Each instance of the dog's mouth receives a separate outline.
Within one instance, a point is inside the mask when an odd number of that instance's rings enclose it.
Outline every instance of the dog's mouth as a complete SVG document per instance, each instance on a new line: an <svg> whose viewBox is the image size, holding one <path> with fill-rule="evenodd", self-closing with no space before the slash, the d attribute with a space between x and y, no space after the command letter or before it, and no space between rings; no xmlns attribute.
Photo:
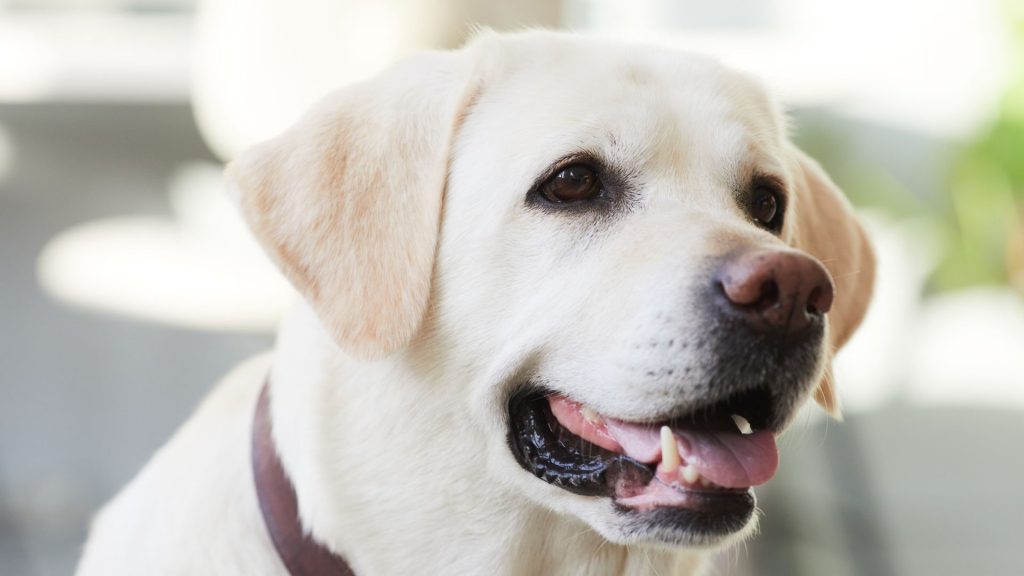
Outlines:
<svg viewBox="0 0 1024 576"><path fill-rule="evenodd" d="M619 511L656 518L657 523L709 535L724 535L743 529L753 513L755 502L750 488L768 481L778 468L778 454L773 431L764 428L777 420L768 390L753 389L697 409L684 416L658 422L629 422L604 416L563 395L534 390L515 395L509 402L509 444L520 465L537 477L575 494L611 498Z"/></svg>

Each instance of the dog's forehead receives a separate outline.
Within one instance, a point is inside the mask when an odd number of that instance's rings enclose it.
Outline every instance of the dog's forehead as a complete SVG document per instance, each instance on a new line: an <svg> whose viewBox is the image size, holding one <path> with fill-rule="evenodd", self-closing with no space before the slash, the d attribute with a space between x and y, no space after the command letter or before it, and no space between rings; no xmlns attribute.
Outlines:
<svg viewBox="0 0 1024 576"><path fill-rule="evenodd" d="M735 179L746 163L771 162L785 133L780 115L758 84L705 56L640 45L624 45L558 35L532 34L504 39L496 50L471 114L471 129L488 138L488 147L511 167L533 173L560 157L581 152L592 153L629 169L644 167L670 178L692 178L699 173L718 179Z"/></svg>

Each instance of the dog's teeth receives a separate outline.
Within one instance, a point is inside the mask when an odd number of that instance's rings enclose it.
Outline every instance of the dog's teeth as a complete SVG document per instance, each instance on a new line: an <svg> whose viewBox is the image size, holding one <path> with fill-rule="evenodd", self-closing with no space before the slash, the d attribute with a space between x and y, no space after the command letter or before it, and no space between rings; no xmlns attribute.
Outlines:
<svg viewBox="0 0 1024 576"><path fill-rule="evenodd" d="M680 467L681 461L675 437L668 425L661 427L660 431L662 454L662 460L665 470L674 470Z"/></svg>
<svg viewBox="0 0 1024 576"><path fill-rule="evenodd" d="M752 433L752 428L749 422L742 416L737 414L734 414L731 416L739 431L744 435L748 435Z"/></svg>
<svg viewBox="0 0 1024 576"><path fill-rule="evenodd" d="M591 423L596 424L600 422L600 417L596 411L586 405L581 408L581 413L586 420Z"/></svg>
<svg viewBox="0 0 1024 576"><path fill-rule="evenodd" d="M694 484L702 478L698 470L693 465L689 465L689 464L681 468L681 473L684 480L689 484Z"/></svg>

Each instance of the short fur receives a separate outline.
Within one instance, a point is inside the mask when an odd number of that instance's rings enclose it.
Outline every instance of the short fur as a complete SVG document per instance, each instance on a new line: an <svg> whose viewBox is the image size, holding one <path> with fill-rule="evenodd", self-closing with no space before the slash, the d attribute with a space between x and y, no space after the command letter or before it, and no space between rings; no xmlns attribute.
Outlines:
<svg viewBox="0 0 1024 576"><path fill-rule="evenodd" d="M230 374L175 436L96 519L78 572L81 576L120 574L284 574L256 508L249 465L248 438L256 395L270 373L275 442L298 493L301 521L317 540L346 557L358 574L695 574L710 550L751 533L754 523L731 539L673 548L623 523L608 499L574 495L543 482L516 466L506 443L505 399L523 382L538 379L610 416L639 420L670 412L695 395L707 352L696 345L701 335L693 299L707 278L707 263L738 248L791 246L821 259L836 282L836 302L828 321L829 342L814 373L819 403L838 416L838 401L827 363L860 322L870 297L874 266L870 247L846 200L818 166L788 142L783 116L756 84L704 57L641 46L623 46L543 31L504 35L485 32L460 51L421 55L326 99L287 133L242 155L227 171L242 212L261 243L305 298L283 323L274 353L251 361ZM529 189L559 159L576 154L599 157L623 179L621 201L608 209L577 213L544 209L524 200ZM753 174L765 171L782 180L790 200L780 237L755 226L735 198Z"/></svg>

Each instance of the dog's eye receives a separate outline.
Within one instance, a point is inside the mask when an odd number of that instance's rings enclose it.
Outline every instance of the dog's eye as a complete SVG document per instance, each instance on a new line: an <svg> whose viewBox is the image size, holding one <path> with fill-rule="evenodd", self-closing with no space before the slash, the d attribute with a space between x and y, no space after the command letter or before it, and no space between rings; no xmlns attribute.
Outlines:
<svg viewBox="0 0 1024 576"><path fill-rule="evenodd" d="M540 191L547 200L554 203L570 203L593 199L601 193L601 183L596 173L590 168L581 164L573 164L561 170L541 186Z"/></svg>
<svg viewBox="0 0 1024 576"><path fill-rule="evenodd" d="M774 191L762 188L755 192L751 208L752 215L757 222L765 226L769 226L774 219L776 215L778 207L778 200Z"/></svg>
<svg viewBox="0 0 1024 576"><path fill-rule="evenodd" d="M784 201L780 192L774 186L761 185L756 188L751 196L748 207L751 216L756 223L767 230L775 232L781 229Z"/></svg>

